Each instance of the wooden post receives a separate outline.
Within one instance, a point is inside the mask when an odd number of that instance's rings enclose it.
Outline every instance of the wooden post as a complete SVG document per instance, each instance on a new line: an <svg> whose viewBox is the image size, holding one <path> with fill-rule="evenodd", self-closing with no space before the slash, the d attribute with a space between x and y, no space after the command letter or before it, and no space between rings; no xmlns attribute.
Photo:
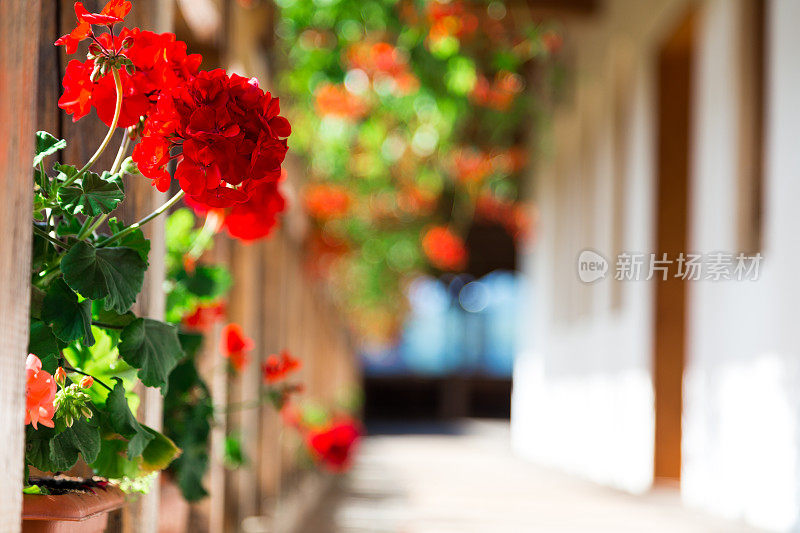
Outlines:
<svg viewBox="0 0 800 533"><path fill-rule="evenodd" d="M23 477L24 445L23 417L25 402L24 366L27 351L31 244L32 174L31 162L33 154L36 111L35 105L39 16L40 6L37 0L0 0L0 116L0 162L3 206L0 210L0 270L3 274L0 280L0 425L3 429L0 435L0 466L4 479L0 486L0 531L13 533L20 530Z"/></svg>
<svg viewBox="0 0 800 533"><path fill-rule="evenodd" d="M153 220L143 228L145 235L150 241L149 265L145 278L144 286L136 304L135 310L138 315L162 321L165 314L166 296L163 289L163 283L166 275L165 256L165 214ZM130 513L126 515L125 530L140 533L147 533L158 530L160 494L160 477L157 475L149 492L130 506ZM152 212L167 200L168 196L155 190L149 182L138 175L126 181L130 205L124 206L125 222L130 223ZM130 25L139 23L143 28L156 32L171 31L174 17L174 0L150 1L136 4L135 20ZM145 424L157 430L161 430L163 425L163 399L160 389L140 386L136 389L141 399L137 417Z"/></svg>
<svg viewBox="0 0 800 533"><path fill-rule="evenodd" d="M227 361L219 351L220 335L221 326L215 326L214 334L204 348L204 357L208 368L201 374L209 383L216 413L211 432L209 460L208 487L209 494L207 503L208 531L221 532L226 531L226 511L225 507L226 493L226 469L223 462L225 438L227 427L227 417L225 410L228 404L228 378ZM230 243L225 237L216 239L211 259L216 264L230 266Z"/></svg>
<svg viewBox="0 0 800 533"><path fill-rule="evenodd" d="M260 367L263 351L263 343L261 337L261 312L260 262L261 256L258 245L235 243L233 253L233 271L234 285L231 296L230 315L231 320L241 325L245 334L253 339L254 346L247 364L238 374L231 395L233 402L243 405L250 405L258 399L260 390ZM232 480L235 485L236 498L231 501L236 506L230 510L237 517L236 530L240 529L243 519L257 514L259 496L257 471L255 466L258 456L259 409L251 406L231 414L230 420L238 435L247 464L233 473Z"/></svg>

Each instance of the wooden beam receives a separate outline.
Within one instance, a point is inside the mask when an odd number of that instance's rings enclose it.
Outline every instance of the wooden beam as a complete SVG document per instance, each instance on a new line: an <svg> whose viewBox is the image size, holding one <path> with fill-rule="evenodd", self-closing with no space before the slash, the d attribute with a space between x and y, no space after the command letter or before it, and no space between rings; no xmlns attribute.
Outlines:
<svg viewBox="0 0 800 533"><path fill-rule="evenodd" d="M0 107L0 161L2 190L0 216L0 271L2 275L0 282L0 425L3 429L0 435L0 468L4 477L0 487L0 531L15 533L21 529L21 515L24 450L25 363L28 340L28 321L30 290L32 175L31 161L33 156L36 113L35 101L36 93L40 4L38 0L0 0Z"/></svg>

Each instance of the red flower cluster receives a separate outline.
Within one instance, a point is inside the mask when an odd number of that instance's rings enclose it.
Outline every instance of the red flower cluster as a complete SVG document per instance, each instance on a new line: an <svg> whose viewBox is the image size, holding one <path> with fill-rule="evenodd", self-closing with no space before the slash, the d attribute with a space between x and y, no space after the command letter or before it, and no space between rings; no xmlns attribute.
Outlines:
<svg viewBox="0 0 800 533"><path fill-rule="evenodd" d="M352 120L356 120L364 116L368 111L367 106L363 99L359 96L351 92L342 84L322 83L317 88L314 94L316 108L318 113L323 116L332 116L344 119Z"/></svg>
<svg viewBox="0 0 800 533"><path fill-rule="evenodd" d="M488 152L481 151L474 148L460 148L452 155L453 159L454 173L458 181L462 183L480 183L494 171L492 157Z"/></svg>
<svg viewBox="0 0 800 533"><path fill-rule="evenodd" d="M188 55L186 43L176 40L174 33L159 34L143 30L125 28L113 40L110 34L104 33L96 40L106 48L121 48L124 41L133 42L124 54L134 63L135 71L131 75L124 69L120 70L123 90L123 100L118 126L127 127L137 125L141 118L150 114L155 110L157 100L163 89L169 90L191 79L197 74L202 57L197 54ZM74 59L68 63L63 81L64 92L57 105L66 112L73 115L73 122L88 114L93 106L100 119L109 126L112 122L116 103L116 89L112 76L105 76L93 83L90 78L96 62L91 59L82 62Z"/></svg>
<svg viewBox="0 0 800 533"><path fill-rule="evenodd" d="M508 233L516 240L524 240L529 237L532 223L527 211L524 206L517 203L505 201L499 199L488 193L480 195L476 201L475 210L476 218L503 226Z"/></svg>
<svg viewBox="0 0 800 533"><path fill-rule="evenodd" d="M289 122L280 116L279 100L260 89L256 80L228 74L222 69L201 72L188 83L161 94L155 111L147 120L142 142L134 149L133 158L142 173L152 179L159 191L166 191L170 184L170 176L165 166L174 157L171 153L175 147L183 147L175 175L181 187L191 200L209 207L229 207L247 200L252 197L258 185L279 179L291 129Z"/></svg>
<svg viewBox="0 0 800 533"><path fill-rule="evenodd" d="M182 319L182 324L188 329L198 331L206 331L218 321L224 318L226 310L224 302L214 302L216 303L198 305L193 312Z"/></svg>
<svg viewBox="0 0 800 533"><path fill-rule="evenodd" d="M205 205L189 200L185 202L200 215L213 216L219 217L220 221L218 228L224 228L231 237L245 242L249 242L268 237L277 224L277 216L286 209L286 202L279 189L280 181L286 176L283 171L277 181L265 181L255 185L250 198L244 202L225 209L210 209Z"/></svg>
<svg viewBox="0 0 800 533"><path fill-rule="evenodd" d="M222 331L220 350L224 356L230 360L231 364L236 371L242 371L249 360L249 356L248 352L253 349L254 345L253 340L245 335L240 325L232 323L225 326Z"/></svg>
<svg viewBox="0 0 800 533"><path fill-rule="evenodd" d="M52 419L55 412L54 402L56 391L56 382L51 374L43 370L41 360L33 354L29 354L26 361L26 395L25 424L32 424L34 429L38 429L38 424L53 428L54 424Z"/></svg>
<svg viewBox="0 0 800 533"><path fill-rule="evenodd" d="M318 219L325 220L342 217L348 213L351 202L351 197L347 190L339 186L324 184L310 185L305 189L304 194L305 203L307 211L314 217Z"/></svg>
<svg viewBox="0 0 800 533"><path fill-rule="evenodd" d="M280 355L272 354L267 359L262 365L262 374L264 382L268 384L274 384L286 378L291 373L299 369L302 366L300 360L296 359L285 349Z"/></svg>
<svg viewBox="0 0 800 533"><path fill-rule="evenodd" d="M91 24L100 25L112 26L118 22L122 22L125 16L130 12L132 5L130 1L124 0L110 0L99 13L91 13L85 8L81 2L77 2L74 6L75 14L78 20L78 24L74 30L69 34L64 35L55 42L55 45L64 45L67 53L72 54L76 52L78 44L92 35Z"/></svg>
<svg viewBox="0 0 800 533"><path fill-rule="evenodd" d="M468 257L468 253L464 244L461 238L446 227L438 226L430 229L423 238L422 244L423 250L431 263L438 269L448 271L455 271L460 270L466 267Z"/></svg>
<svg viewBox="0 0 800 533"><path fill-rule="evenodd" d="M506 111L510 108L518 94L523 90L524 86L523 81L520 75L506 71L501 71L495 77L494 81L490 82L485 76L480 75L470 95L471 101L477 105L494 109L498 111Z"/></svg>
<svg viewBox="0 0 800 533"><path fill-rule="evenodd" d="M431 41L435 42L451 36L460 39L469 37L478 29L479 19L475 14L470 12L466 3L459 1L445 2L435 1L427 4L427 16L430 27L428 36Z"/></svg>
<svg viewBox="0 0 800 533"><path fill-rule="evenodd" d="M349 468L353 454L357 447L361 432L357 423L349 418L343 418L332 422L321 429L311 429L306 436L307 444L315 459L330 471L341 472Z"/></svg>
<svg viewBox="0 0 800 533"><path fill-rule="evenodd" d="M390 83L394 93L401 95L411 93L419 87L419 79L411 72L406 55L393 45L385 42L368 43L362 42L351 45L346 52L346 60L349 68L363 70L374 83Z"/></svg>

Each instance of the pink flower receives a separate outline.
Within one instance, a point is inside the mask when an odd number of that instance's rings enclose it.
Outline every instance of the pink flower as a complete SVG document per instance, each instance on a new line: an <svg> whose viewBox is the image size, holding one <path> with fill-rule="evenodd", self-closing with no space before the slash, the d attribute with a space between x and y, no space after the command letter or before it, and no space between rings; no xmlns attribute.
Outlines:
<svg viewBox="0 0 800 533"><path fill-rule="evenodd" d="M26 401L25 424L32 424L34 429L38 429L38 423L53 428L54 424L52 418L55 411L54 402L56 391L56 383L52 375L42 369L41 360L33 354L29 354L26 363Z"/></svg>

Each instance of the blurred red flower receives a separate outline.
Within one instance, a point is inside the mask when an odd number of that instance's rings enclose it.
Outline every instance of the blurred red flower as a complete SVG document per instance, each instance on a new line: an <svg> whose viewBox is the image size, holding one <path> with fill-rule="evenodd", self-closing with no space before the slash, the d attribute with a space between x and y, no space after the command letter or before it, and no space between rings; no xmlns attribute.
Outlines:
<svg viewBox="0 0 800 533"><path fill-rule="evenodd" d="M442 226L438 226L430 229L423 238L422 243L423 250L432 265L441 270L450 271L455 271L460 270L466 267L468 257L468 253L462 239L448 228Z"/></svg>
<svg viewBox="0 0 800 533"><path fill-rule="evenodd" d="M29 354L26 361L26 399L25 424L32 424L34 429L38 429L38 424L53 428L54 424L52 419L55 411L54 403L57 385L52 375L42 369L41 360L33 354Z"/></svg>
<svg viewBox="0 0 800 533"><path fill-rule="evenodd" d="M469 11L467 4L458 0L449 2L434 1L427 4L427 16L430 26L428 37L433 42L449 37L454 37L461 39L469 37L478 29L479 23L478 17Z"/></svg>
<svg viewBox="0 0 800 533"><path fill-rule="evenodd" d="M220 349L224 357L229 359L233 368L237 371L243 370L249 360L249 352L254 346L253 340L244 335L243 331L240 325L232 323L226 325L222 331Z"/></svg>
<svg viewBox="0 0 800 533"><path fill-rule="evenodd" d="M326 184L317 184L306 187L304 194L304 198L307 211L315 218L325 220L345 216L349 210L351 202L351 198L349 192L344 188L339 186Z"/></svg>
<svg viewBox="0 0 800 533"><path fill-rule="evenodd" d="M351 92L343 84L322 83L317 88L314 94L316 109L319 114L323 116L332 116L352 120L356 120L364 116L367 112L367 106L363 99L359 96Z"/></svg>
<svg viewBox="0 0 800 533"><path fill-rule="evenodd" d="M142 173L153 180L159 190L166 191L168 187L162 154L171 152L171 148L182 147L182 152L175 174L180 186L190 199L209 208L228 207L249 200L258 185L279 179L287 148L286 138L292 133L289 122L280 115L279 100L259 88L257 80L244 78L235 74L229 76L223 69L208 71L203 71L186 84L162 93L154 113L150 115L145 125L144 141L134 149L133 157Z"/></svg>
<svg viewBox="0 0 800 533"><path fill-rule="evenodd" d="M199 304L192 313L183 317L182 324L188 329L199 331L206 331L218 321L224 318L226 310L224 302L216 302L208 304Z"/></svg>
<svg viewBox="0 0 800 533"><path fill-rule="evenodd" d="M495 77L494 81L490 82L485 76L481 75L478 78L470 96L471 101L477 105L494 109L498 111L506 111L510 108L518 94L523 90L524 86L523 80L518 74L506 71L500 71Z"/></svg>
<svg viewBox="0 0 800 533"><path fill-rule="evenodd" d="M267 359L262 365L262 374L264 382L268 384L273 384L283 380L291 373L297 370L301 367L301 361L292 357L288 350L283 350L280 355L272 354Z"/></svg>
<svg viewBox="0 0 800 533"><path fill-rule="evenodd" d="M411 93L419 87L419 81L410 68L408 64L407 54L391 44L386 42L359 42L350 46L346 53L346 60L348 68L362 70L373 81L389 81L394 92L401 95Z"/></svg>
<svg viewBox="0 0 800 533"><path fill-rule="evenodd" d="M124 69L120 70L123 92L123 103L118 123L118 127L129 127L138 124L142 117L151 114L155 109L158 98L162 90L169 90L193 78L199 70L201 56L197 54L188 55L186 43L176 40L174 33L159 34L142 30L125 28L114 39L106 33L99 36L98 41L105 46L119 48L126 39L132 39L133 43L124 53L134 63L135 71L131 75ZM93 106L100 119L109 127L113 119L116 100L116 89L112 76L105 76L93 83L90 79L95 63L91 58L83 62L72 60L68 64L63 81L64 92L59 101L59 107L72 116L74 122L88 114ZM162 150L158 155L163 162L168 161L168 150ZM150 147L156 148L151 142Z"/></svg>
<svg viewBox="0 0 800 533"><path fill-rule="evenodd" d="M330 471L339 472L347 470L350 466L353 454L357 446L361 433L358 424L350 418L342 418L331 423L320 429L311 429L306 436L306 440L314 458Z"/></svg>

